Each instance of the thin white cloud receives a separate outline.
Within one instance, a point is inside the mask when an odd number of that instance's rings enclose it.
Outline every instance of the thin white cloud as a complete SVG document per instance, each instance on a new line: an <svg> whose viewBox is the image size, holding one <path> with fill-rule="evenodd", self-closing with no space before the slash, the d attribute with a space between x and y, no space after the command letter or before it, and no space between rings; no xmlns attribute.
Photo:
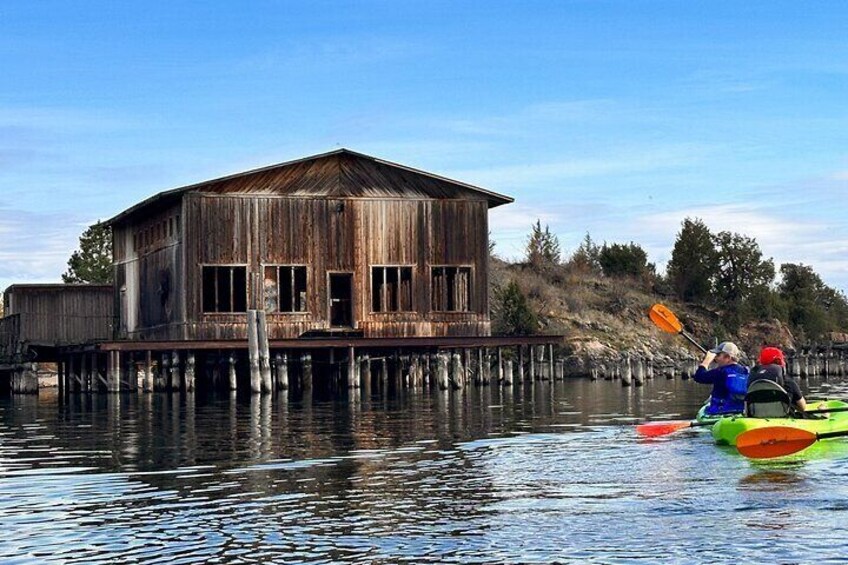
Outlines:
<svg viewBox="0 0 848 565"><path fill-rule="evenodd" d="M487 187L519 187L530 188L583 178L633 174L655 171L676 169L700 163L709 151L707 147L694 144L682 144L654 147L627 148L612 152L607 155L589 158L570 155L565 155L554 161L507 165L474 169L456 170L450 172L450 176Z"/></svg>
<svg viewBox="0 0 848 565"><path fill-rule="evenodd" d="M65 271L68 258L77 245L79 236L89 223L62 213L40 213L8 208L0 208L0 289L15 283L42 282L60 282L61 274Z"/></svg>

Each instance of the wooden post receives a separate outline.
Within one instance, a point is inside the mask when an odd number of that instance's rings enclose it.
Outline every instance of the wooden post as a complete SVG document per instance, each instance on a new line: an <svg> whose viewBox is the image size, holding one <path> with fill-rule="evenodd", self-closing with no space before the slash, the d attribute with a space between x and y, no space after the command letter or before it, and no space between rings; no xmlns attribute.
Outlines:
<svg viewBox="0 0 848 565"><path fill-rule="evenodd" d="M631 360L633 381L636 386L642 386L644 383L644 367L641 358L637 356L637 357Z"/></svg>
<svg viewBox="0 0 848 565"><path fill-rule="evenodd" d="M449 385L449 378L448 374L449 370L449 362L448 353L440 350L437 354L437 360L438 364L437 375L438 385L441 390L447 390Z"/></svg>
<svg viewBox="0 0 848 565"><path fill-rule="evenodd" d="M513 358L508 358L504 360L504 378L503 385L508 386L514 384L513 363Z"/></svg>
<svg viewBox="0 0 848 565"><path fill-rule="evenodd" d="M497 384L501 386L505 384L504 380L503 361L502 348L497 346L496 351L497 364L496 369L496 376Z"/></svg>
<svg viewBox="0 0 848 565"><path fill-rule="evenodd" d="M270 359L270 353L267 329L267 319L265 310L259 310L256 312L257 320L257 330L259 361L261 377L261 391L269 394L272 390L272 385Z"/></svg>
<svg viewBox="0 0 848 565"><path fill-rule="evenodd" d="M553 344L548 344L548 376L551 381L555 380L554 373L554 362L555 364L554 355L554 351Z"/></svg>
<svg viewBox="0 0 848 565"><path fill-rule="evenodd" d="M66 386L66 391L70 393L77 392L78 388L77 387L78 383L76 381L74 358L74 354L69 354L65 366L66 377L67 381Z"/></svg>
<svg viewBox="0 0 848 565"><path fill-rule="evenodd" d="M521 383L525 382L525 347L521 344L518 348L518 372L517 381Z"/></svg>
<svg viewBox="0 0 848 565"><path fill-rule="evenodd" d="M132 392L137 391L139 383L137 365L136 366L135 354L132 352L128 352L127 355L126 365L127 375L127 389Z"/></svg>
<svg viewBox="0 0 848 565"><path fill-rule="evenodd" d="M477 365L474 377L474 383L478 385L485 384L486 377L485 372L484 349L481 347L477 347Z"/></svg>
<svg viewBox="0 0 848 565"><path fill-rule="evenodd" d="M170 355L165 352L160 354L158 369L154 382L154 390L165 391L169 388L170 368Z"/></svg>
<svg viewBox="0 0 848 565"><path fill-rule="evenodd" d="M384 394L387 392L389 379L388 360L384 355L381 360L380 374L381 384L382 390Z"/></svg>
<svg viewBox="0 0 848 565"><path fill-rule="evenodd" d="M107 391L111 393L120 391L120 353L117 351L109 351L107 357L107 370L106 374L107 382Z"/></svg>
<svg viewBox="0 0 848 565"><path fill-rule="evenodd" d="M451 382L456 389L462 389L465 383L465 374L461 356L458 352L454 351L452 355L452 378Z"/></svg>
<svg viewBox="0 0 848 565"><path fill-rule="evenodd" d="M360 372L360 385L367 395L371 393L371 363L370 356L367 354L362 357Z"/></svg>
<svg viewBox="0 0 848 565"><path fill-rule="evenodd" d="M236 357L234 352L231 352L228 357L228 385L230 391L236 391L237 389Z"/></svg>
<svg viewBox="0 0 848 565"><path fill-rule="evenodd" d="M87 368L88 355L83 352L80 356L80 369L79 367L80 375L80 388L81 392L89 392L88 383L89 382L87 378L88 374L88 366Z"/></svg>
<svg viewBox="0 0 848 565"><path fill-rule="evenodd" d="M412 386L417 388L421 385L420 368L420 361L418 353L413 353L410 357L410 366L409 371L411 378Z"/></svg>
<svg viewBox="0 0 848 565"><path fill-rule="evenodd" d="M288 377L288 355L284 352L276 354L277 376L277 386L278 390L287 390L289 386Z"/></svg>
<svg viewBox="0 0 848 565"><path fill-rule="evenodd" d="M170 369L170 390L175 391L179 391L180 389L181 371L180 354L178 350L173 350Z"/></svg>
<svg viewBox="0 0 848 565"><path fill-rule="evenodd" d="M349 347L348 350L347 377L347 388L352 389L357 387L356 370L356 364L357 362L354 347Z"/></svg>
<svg viewBox="0 0 848 565"><path fill-rule="evenodd" d="M59 357L57 364L57 382L59 398L63 399L67 388L65 380L66 374L65 364L62 357Z"/></svg>
<svg viewBox="0 0 848 565"><path fill-rule="evenodd" d="M247 313L248 352L249 356L250 378L250 387L252 393L260 393L262 389L261 382L262 378L259 357L258 333L256 312L250 309Z"/></svg>
<svg viewBox="0 0 848 565"><path fill-rule="evenodd" d="M529 372L529 380L533 381L537 380L536 367L535 361L536 355L536 350L535 346L529 346L529 363L530 367Z"/></svg>
<svg viewBox="0 0 848 565"><path fill-rule="evenodd" d="M556 367L556 378L559 380L565 380L564 369L564 359L558 359ZM596 374L593 380L598 379ZM592 371L597 371L593 366Z"/></svg>
<svg viewBox="0 0 848 565"><path fill-rule="evenodd" d="M303 390L311 390L313 377L312 370L312 358L311 353L307 352L302 354L303 378Z"/></svg>
<svg viewBox="0 0 848 565"><path fill-rule="evenodd" d="M631 385L632 375L629 358L626 354L620 360L620 372L621 384L626 387Z"/></svg>
<svg viewBox="0 0 848 565"><path fill-rule="evenodd" d="M150 392L154 389L153 376L152 353L149 349L145 354L144 368L143 387L144 392Z"/></svg>
<svg viewBox="0 0 848 565"><path fill-rule="evenodd" d="M194 351L190 350L187 352L184 376L185 386L186 392L193 392L195 389L195 355Z"/></svg>
<svg viewBox="0 0 848 565"><path fill-rule="evenodd" d="M396 383L396 387L399 389L403 387L403 378L402 363L401 358L397 349L394 354L394 375L393 379Z"/></svg>

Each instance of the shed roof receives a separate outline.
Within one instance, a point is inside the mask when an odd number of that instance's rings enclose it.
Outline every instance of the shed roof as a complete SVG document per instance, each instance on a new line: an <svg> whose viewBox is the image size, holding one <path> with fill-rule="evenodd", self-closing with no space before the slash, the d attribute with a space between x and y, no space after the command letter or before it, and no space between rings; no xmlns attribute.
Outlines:
<svg viewBox="0 0 848 565"><path fill-rule="evenodd" d="M487 201L489 208L512 202L513 198L469 184L342 148L329 152L234 174L161 192L127 209L105 222L109 225L121 222L143 209L156 204L166 205L188 192L199 192L223 194L264 194L273 195L341 197L409 197L482 199Z"/></svg>

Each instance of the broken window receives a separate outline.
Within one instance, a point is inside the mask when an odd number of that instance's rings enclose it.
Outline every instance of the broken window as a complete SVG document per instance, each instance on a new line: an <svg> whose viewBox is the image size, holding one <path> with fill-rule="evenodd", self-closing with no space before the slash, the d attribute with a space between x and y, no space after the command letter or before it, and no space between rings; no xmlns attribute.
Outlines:
<svg viewBox="0 0 848 565"><path fill-rule="evenodd" d="M431 306L433 311L466 312L471 311L471 267L444 267L433 267L431 273Z"/></svg>
<svg viewBox="0 0 848 565"><path fill-rule="evenodd" d="M407 312L413 310L412 272L413 268L409 266L383 266L379 267L372 267L371 277L372 307L372 312Z"/></svg>
<svg viewBox="0 0 848 565"><path fill-rule="evenodd" d="M300 313L307 312L307 266L287 265L285 266L266 266L264 270L264 291L266 312Z"/></svg>
<svg viewBox="0 0 848 565"><path fill-rule="evenodd" d="M220 312L247 312L247 279L245 266L202 266L203 290L203 312L209 313Z"/></svg>

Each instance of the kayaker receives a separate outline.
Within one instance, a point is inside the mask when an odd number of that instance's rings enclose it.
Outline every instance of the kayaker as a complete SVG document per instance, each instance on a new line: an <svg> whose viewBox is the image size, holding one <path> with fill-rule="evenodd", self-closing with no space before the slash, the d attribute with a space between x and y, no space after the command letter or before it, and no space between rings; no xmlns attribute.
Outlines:
<svg viewBox="0 0 848 565"><path fill-rule="evenodd" d="M740 354L739 348L733 342L722 342L715 348L707 352L693 377L697 383L713 385L709 404L704 412L708 415L712 415L732 413L741 413L744 409L744 398L747 391L748 379L748 368L739 364ZM714 368L709 368L714 363Z"/></svg>
<svg viewBox="0 0 848 565"><path fill-rule="evenodd" d="M757 366L750 372L749 385L759 380L770 380L781 386L789 395L793 406L802 412L806 410L806 402L799 385L794 379L786 374L786 363L784 354L781 349L774 347L764 347L760 353Z"/></svg>

